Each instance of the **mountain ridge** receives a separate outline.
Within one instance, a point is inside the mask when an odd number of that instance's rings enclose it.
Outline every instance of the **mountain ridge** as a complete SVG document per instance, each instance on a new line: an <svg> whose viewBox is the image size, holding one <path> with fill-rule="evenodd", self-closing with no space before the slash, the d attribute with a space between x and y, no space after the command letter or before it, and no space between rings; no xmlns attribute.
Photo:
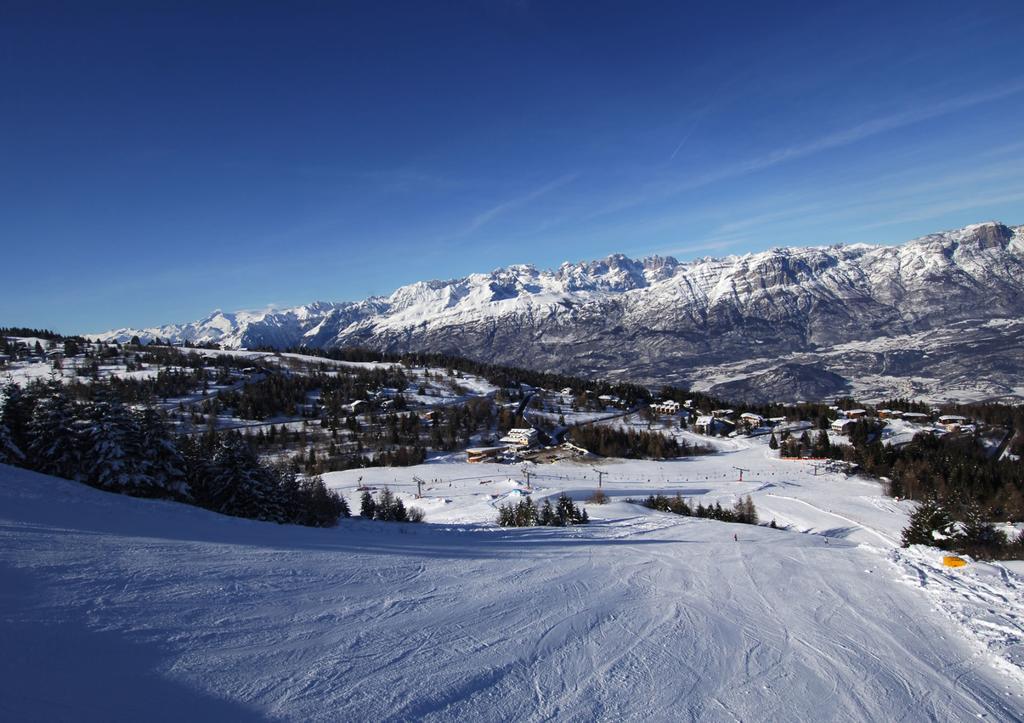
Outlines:
<svg viewBox="0 0 1024 723"><path fill-rule="evenodd" d="M806 366L815 364L852 382L857 366L844 372L822 358L837 346L943 329L963 321L1015 320L1024 317L1024 227L987 222L927 235L896 246L861 244L774 248L767 251L681 262L668 255L633 259L621 254L544 269L524 263L448 280L420 281L400 287L390 294L352 302L319 302L283 309L213 313L200 321L141 329L119 329L92 336L109 341L166 339L172 342L218 343L226 347L363 346L384 351L447 351L495 362L652 382L703 383L723 375L714 369L766 358ZM988 387L993 398L1019 395L1011 375L1024 371L1000 352ZM970 367L946 363L936 376L935 390ZM920 376L920 364L888 369L894 378ZM956 345L969 350L969 333Z"/></svg>

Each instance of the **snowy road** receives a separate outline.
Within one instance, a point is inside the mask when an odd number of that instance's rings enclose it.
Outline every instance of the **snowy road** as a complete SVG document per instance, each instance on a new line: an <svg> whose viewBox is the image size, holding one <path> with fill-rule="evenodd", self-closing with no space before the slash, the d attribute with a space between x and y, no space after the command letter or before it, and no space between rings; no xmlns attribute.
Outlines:
<svg viewBox="0 0 1024 723"><path fill-rule="evenodd" d="M170 503L133 500L0 466L0 718L7 720L245 719L352 720L903 720L1024 719L1024 689L1015 669L996 666L922 587L903 580L903 562L852 541L657 514L622 503L588 508L596 521L587 528L503 530L470 524L404 526L351 520L334 530L313 530L225 518ZM924 569L921 580L941 586L934 571Z"/></svg>

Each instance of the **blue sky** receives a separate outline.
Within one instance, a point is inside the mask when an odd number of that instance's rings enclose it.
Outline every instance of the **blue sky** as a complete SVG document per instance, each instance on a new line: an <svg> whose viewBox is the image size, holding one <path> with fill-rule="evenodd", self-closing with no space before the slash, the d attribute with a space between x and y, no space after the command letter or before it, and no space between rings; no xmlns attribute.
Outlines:
<svg viewBox="0 0 1024 723"><path fill-rule="evenodd" d="M984 219L1024 224L1024 2L1009 2L706 3L358 2L0 2L0 233L4 260L0 294L0 322L83 332L194 319L214 310L364 298L424 278L449 278L518 262L548 266L620 252L635 256L671 254L682 260L793 245L851 242L893 243Z"/></svg>

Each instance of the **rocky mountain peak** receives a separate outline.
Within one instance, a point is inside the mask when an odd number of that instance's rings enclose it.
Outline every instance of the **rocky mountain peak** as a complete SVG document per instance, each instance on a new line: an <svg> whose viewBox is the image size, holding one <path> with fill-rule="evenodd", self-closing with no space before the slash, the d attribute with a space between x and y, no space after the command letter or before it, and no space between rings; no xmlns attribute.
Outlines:
<svg viewBox="0 0 1024 723"><path fill-rule="evenodd" d="M132 337L215 342L229 346L362 346L391 351L456 349L468 356L494 362L593 375L609 375L641 381L691 383L716 376L718 367L753 364L761 384L810 391L844 387L859 375L893 380L882 384L895 391L902 376L943 380L960 388L983 375L988 388L1023 395L1019 382L1024 370L1024 325L1003 322L1024 318L1024 240L1021 228L990 222L927 236L899 246L842 245L805 248L778 248L759 253L679 263L675 258L654 256L638 260L617 253L598 260L564 264L552 271L521 264L447 281L425 281L403 286L388 296L341 304L322 302L273 312L225 314L219 311L198 322L142 330L122 329L98 336L123 341ZM924 333L946 339L950 349L963 349L943 364L933 363L948 350L916 356L908 353L926 341L900 341L899 353L887 351L889 341ZM729 387L735 394L757 386L735 384ZM980 360L978 348L989 350Z"/></svg>

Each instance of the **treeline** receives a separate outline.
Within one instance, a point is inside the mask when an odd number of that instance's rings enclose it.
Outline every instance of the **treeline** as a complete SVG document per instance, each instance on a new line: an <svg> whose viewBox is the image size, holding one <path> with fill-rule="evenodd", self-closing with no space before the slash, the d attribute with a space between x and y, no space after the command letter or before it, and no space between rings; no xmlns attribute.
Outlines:
<svg viewBox="0 0 1024 723"><path fill-rule="evenodd" d="M932 410L932 406L925 403L908 398L902 397L885 400L875 405L876 409L886 409L903 412L930 414Z"/></svg>
<svg viewBox="0 0 1024 723"><path fill-rule="evenodd" d="M573 443L601 456L637 459L662 459L711 453L711 449L701 445L689 444L656 432L649 432L644 430L622 429L607 425L592 425L574 426L569 432L569 438Z"/></svg>
<svg viewBox="0 0 1024 723"><path fill-rule="evenodd" d="M389 488L385 487L376 501L369 490L364 491L361 497L361 505L360 514L362 518L382 521L419 523L425 519L425 512L420 508L413 506L407 509L402 500L392 493Z"/></svg>
<svg viewBox="0 0 1024 723"><path fill-rule="evenodd" d="M197 438L175 437L165 417L155 408L133 409L119 400L108 385L97 390L89 401L76 401L59 382L35 383L24 389L12 383L4 387L0 421L0 461L44 473L86 483L99 489L142 497L172 499L233 516L313 526L329 526L350 514L344 499L324 485L320 477L300 478L292 466L270 466L263 464L240 434L208 434Z"/></svg>
<svg viewBox="0 0 1024 723"><path fill-rule="evenodd" d="M589 523L589 517L585 509L577 505L563 492L558 498L556 504L552 505L550 499L545 499L543 504L538 507L529 496L516 503L505 503L498 507L497 525L504 527L547 526L562 527Z"/></svg>
<svg viewBox="0 0 1024 723"><path fill-rule="evenodd" d="M798 437L784 430L777 439L774 431L769 438L769 448L779 450L781 457L797 458L808 457L830 457L832 453L832 446L827 430L805 430Z"/></svg>
<svg viewBox="0 0 1024 723"><path fill-rule="evenodd" d="M314 376L289 376L273 374L265 377L249 381L238 389L222 390L217 393L216 397L222 409L231 409L238 418L253 420L261 420L280 415L292 416L301 414L310 392L320 387L320 380Z"/></svg>
<svg viewBox="0 0 1024 723"><path fill-rule="evenodd" d="M673 497L661 495L650 495L640 503L647 508L672 513L679 515L718 520L719 521L758 525L758 514L750 496L743 499L738 500L732 508L723 508L719 502L706 506L700 502L695 508L686 500L677 494Z"/></svg>
<svg viewBox="0 0 1024 723"><path fill-rule="evenodd" d="M79 401L93 401L102 395L111 395L123 403L132 404L151 404L158 400L184 396L203 388L206 378L202 371L194 372L175 369L160 369L155 376L144 378L111 376L99 383L98 366L93 374L89 366L79 367L79 372L92 378L89 382L72 379L65 381L64 385L68 395Z"/></svg>
<svg viewBox="0 0 1024 723"><path fill-rule="evenodd" d="M316 349L297 347L287 351L327 359L354 362L381 362L448 369L480 376L502 388L515 388L521 385L550 389L570 388L575 395L586 391L617 396L628 405L651 401L650 390L635 384L586 379L579 376L534 370L476 361L448 353L387 353L362 348ZM683 402L691 400L695 409L705 413L713 409L732 408L739 412L748 411L767 417L785 417L788 421L811 420L822 430L836 416L827 403L804 403L797 405L785 403L750 404L727 400L683 388L667 386L660 390L659 397ZM901 397L870 405L849 397L834 400L839 409L871 408L943 414L959 414L987 424L1024 429L1024 407L988 402L956 404L947 403L936 408ZM216 344L186 344L181 348L159 345L155 342L137 349L142 354L141 359L158 363L202 366L206 361L190 349L219 348ZM4 332L13 336L33 336L78 344L86 341L80 337L64 337L48 330L9 327L0 330L0 340L4 339ZM267 360L227 355L217 358L218 365L263 368ZM122 345L99 345L115 355ZM402 374L400 369L380 368L377 372ZM259 350L279 354L279 350L266 346ZM401 389L404 385L384 382L384 386L392 386ZM273 361L280 363L289 361L276 355Z"/></svg>
<svg viewBox="0 0 1024 723"><path fill-rule="evenodd" d="M917 434L910 443L902 446L884 445L871 420L853 425L849 445L832 445L819 451L819 455L858 464L861 471L885 481L891 496L916 500L936 499L954 516L967 516L973 506L977 506L988 520L1024 521L1024 462L1020 458L998 457L975 436L968 434L933 435L926 432Z"/></svg>
<svg viewBox="0 0 1024 723"><path fill-rule="evenodd" d="M908 526L902 531L902 543L904 547L916 544L931 546L987 559L1019 559L1024 553L1024 529L1012 537L994 526L977 503L966 501L954 506L941 502L936 497L929 497L920 502L911 517Z"/></svg>
<svg viewBox="0 0 1024 723"><path fill-rule="evenodd" d="M327 350L298 347L287 351L311 356L351 362L386 362L421 367L430 367L450 369L481 377L501 388L511 388L523 385L547 389L570 388L576 393L588 390L598 394L607 394L617 396L627 404L649 401L652 395L646 387L632 383L585 379L579 376L550 372L546 372L476 361L452 354L440 353L396 353L380 352L363 348L336 348Z"/></svg>
<svg viewBox="0 0 1024 723"><path fill-rule="evenodd" d="M261 420L275 416L301 414L306 407L310 417L320 417L337 426L349 412L345 407L353 401L368 400L372 392L384 389L393 389L399 392L407 388L408 382L403 372L399 368L353 369L344 369L344 374L330 374L322 372L313 372L309 374L293 374L266 368L260 377L248 381L238 389L220 391L216 396L224 408L232 409L236 416L246 419ZM392 401L393 409L404 409L405 403L398 393ZM317 390L320 394L314 400L308 397Z"/></svg>
<svg viewBox="0 0 1024 723"><path fill-rule="evenodd" d="M351 434L342 439L335 437L336 432L331 432L325 448L322 440L311 428L291 430L283 423L279 429L272 424L266 433L262 429L244 435L249 445L262 454L290 454L291 465L309 475L317 475L327 472L382 466L399 467L419 465L426 460L427 448L416 443L377 449L368 446L368 440L379 440L379 434L371 430L358 434Z"/></svg>
<svg viewBox="0 0 1024 723"><path fill-rule="evenodd" d="M6 340L7 337L31 337L40 338L52 341L56 341L65 338L60 334L48 329L41 329L13 326L15 327L0 327L0 339Z"/></svg>
<svg viewBox="0 0 1024 723"><path fill-rule="evenodd" d="M919 500L935 497L942 501L954 513L965 514L971 505L977 505L994 519L1024 521L1024 464L1021 460L997 459L973 436L948 435L940 437L919 433L912 442L901 448L889 451L876 466L882 472L887 465L892 495Z"/></svg>

